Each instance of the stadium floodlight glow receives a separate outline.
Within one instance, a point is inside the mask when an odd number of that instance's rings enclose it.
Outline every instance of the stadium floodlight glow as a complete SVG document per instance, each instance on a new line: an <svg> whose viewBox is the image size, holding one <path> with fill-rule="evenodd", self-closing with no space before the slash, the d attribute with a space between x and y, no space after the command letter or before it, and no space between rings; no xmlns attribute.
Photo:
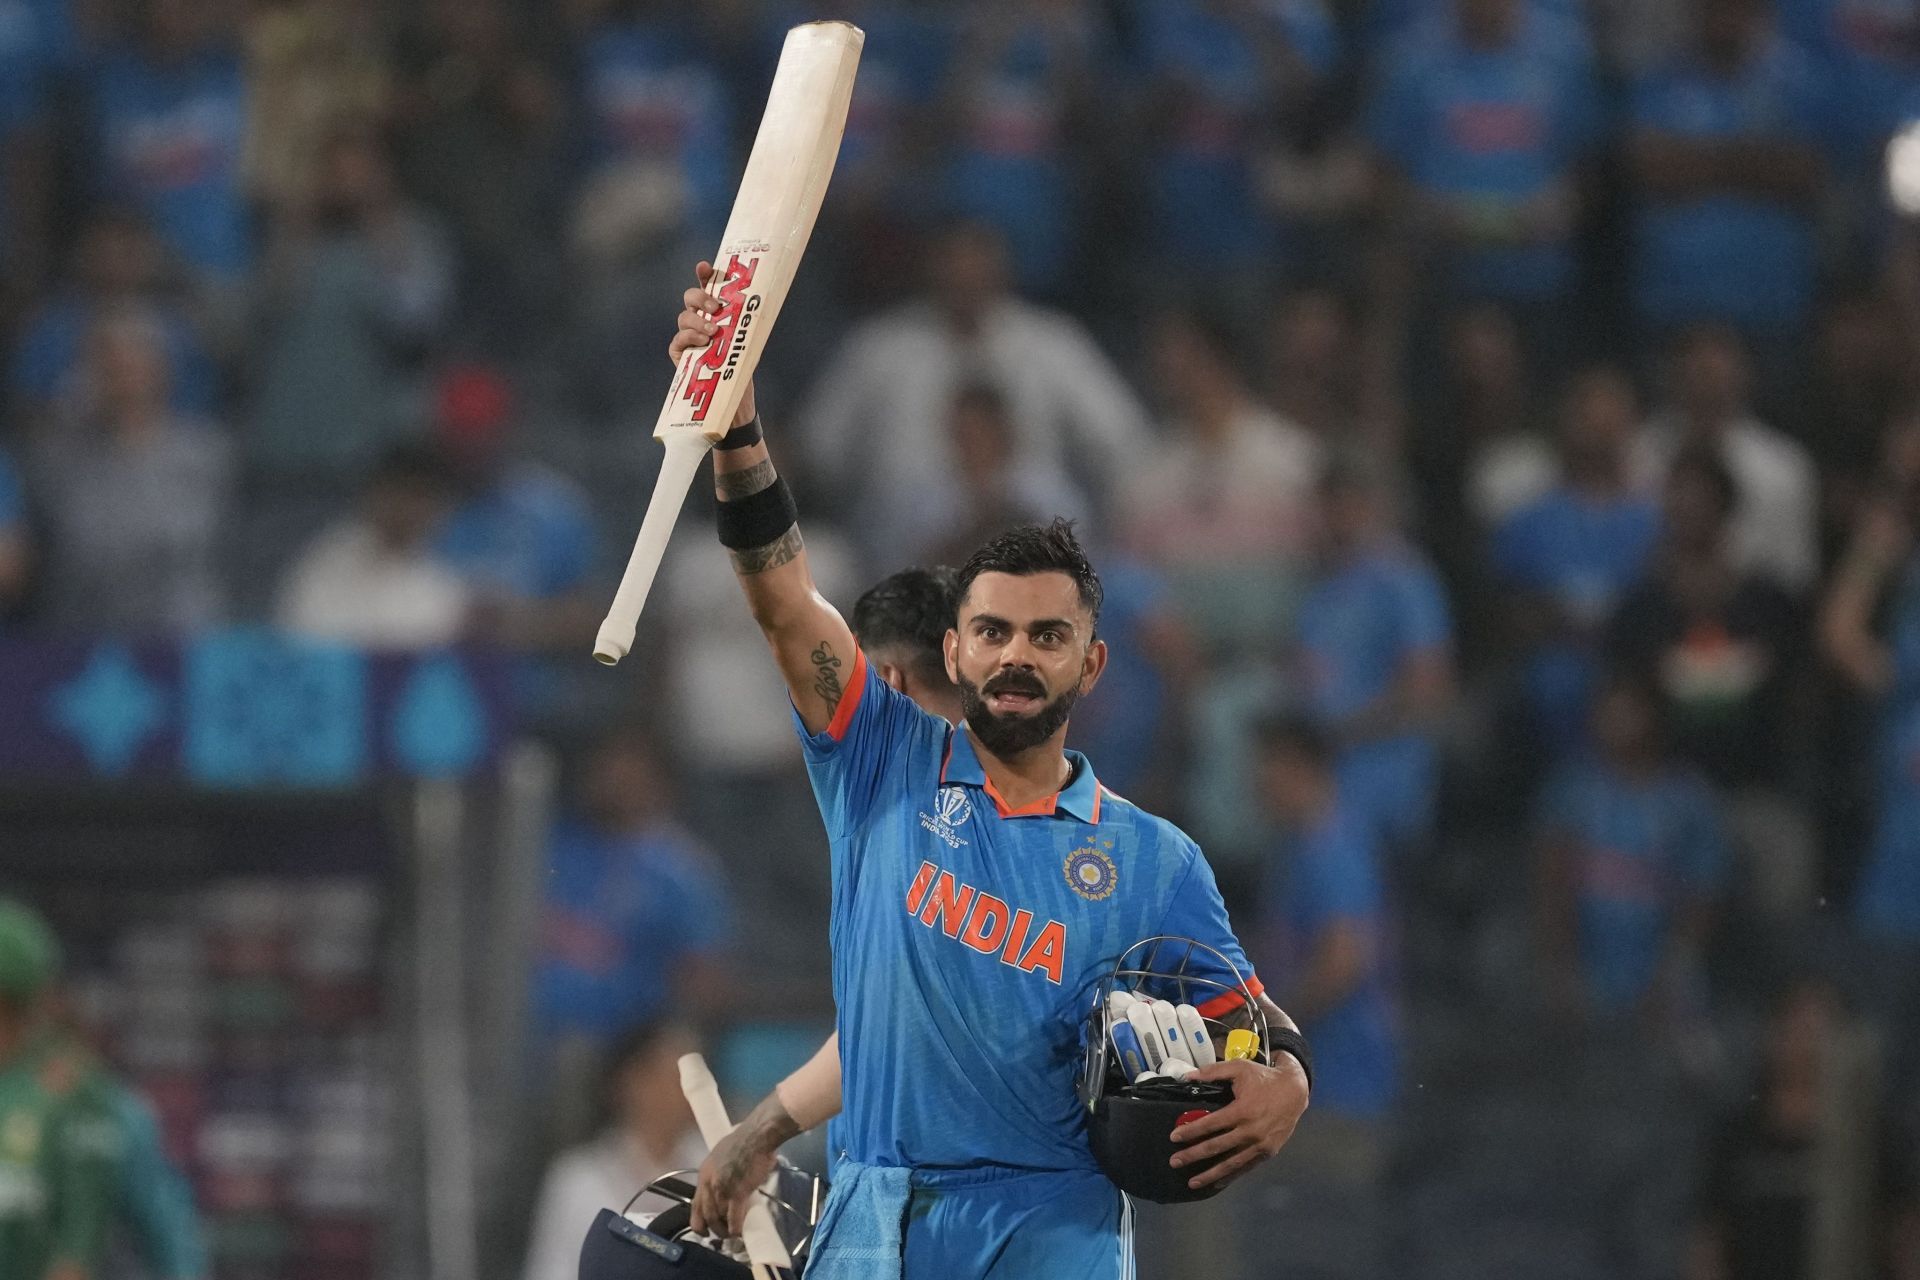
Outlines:
<svg viewBox="0 0 1920 1280"><path fill-rule="evenodd" d="M1886 179L1888 194L1895 208L1904 216L1920 216L1920 120L1910 120L1897 131L1889 142L1886 154Z"/></svg>

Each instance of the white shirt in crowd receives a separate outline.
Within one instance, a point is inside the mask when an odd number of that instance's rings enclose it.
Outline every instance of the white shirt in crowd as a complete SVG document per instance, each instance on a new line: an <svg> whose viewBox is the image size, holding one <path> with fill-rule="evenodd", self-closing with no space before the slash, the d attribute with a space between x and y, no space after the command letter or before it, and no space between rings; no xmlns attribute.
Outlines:
<svg viewBox="0 0 1920 1280"><path fill-rule="evenodd" d="M659 1167L623 1135L611 1133L560 1154L548 1169L539 1198L523 1280L577 1280L582 1246L588 1230L602 1207L619 1212L640 1188L668 1171L697 1169L707 1153L698 1133L688 1132L665 1167ZM656 1212L664 1207L661 1201L650 1199L634 1206L636 1211Z"/></svg>
<svg viewBox="0 0 1920 1280"><path fill-rule="evenodd" d="M900 548L926 545L965 518L951 509L962 500L952 486L955 467L948 426L953 395L969 381L985 381L1005 394L1015 431L1013 466L1056 492L1074 482L1086 492L1118 492L1151 436L1145 410L1116 368L1078 322L1062 314L1010 298L992 308L971 340L958 335L932 303L909 303L856 327L816 382L802 417L804 443L814 471L858 503L862 543L888 568ZM1074 475L1070 461L1096 469L1093 474Z"/></svg>
<svg viewBox="0 0 1920 1280"><path fill-rule="evenodd" d="M1773 578L1780 587L1797 594L1810 589L1818 573L1818 482L1816 469L1808 453L1788 436L1754 419L1741 418L1725 430L1720 454L1736 485L1739 499L1732 521L1733 549L1741 567ZM1636 450L1636 477L1657 494L1673 459L1686 443L1682 425L1673 415L1662 415L1649 424Z"/></svg>
<svg viewBox="0 0 1920 1280"><path fill-rule="evenodd" d="M281 627L306 636L377 649L421 649L453 644L461 634L469 606L469 590L458 573L424 549L397 551L384 545L365 521L353 517L324 530L308 546L286 576L276 614Z"/></svg>
<svg viewBox="0 0 1920 1280"><path fill-rule="evenodd" d="M1245 402L1220 441L1211 443L1184 431L1172 433L1148 453L1124 495L1122 518L1125 540L1132 550L1160 568L1176 568L1187 561L1214 561L1272 557L1303 558L1308 554L1315 489L1322 463L1320 446L1311 434L1254 401Z"/></svg>

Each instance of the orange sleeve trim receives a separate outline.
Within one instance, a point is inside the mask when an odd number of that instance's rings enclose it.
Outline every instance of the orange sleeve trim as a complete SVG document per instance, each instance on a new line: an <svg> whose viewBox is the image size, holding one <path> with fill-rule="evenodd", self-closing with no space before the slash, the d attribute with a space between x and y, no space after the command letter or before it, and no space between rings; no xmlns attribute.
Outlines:
<svg viewBox="0 0 1920 1280"><path fill-rule="evenodd" d="M1239 992L1229 990L1197 1006L1196 1011L1204 1018L1215 1018L1244 1004L1245 1000ZM1256 998L1264 994L1264 987L1257 975L1250 975L1246 982L1247 989Z"/></svg>
<svg viewBox="0 0 1920 1280"><path fill-rule="evenodd" d="M856 647L854 664L849 679L850 686L837 706L833 716L826 728L826 733L835 742L843 741L863 698L867 674L867 660L863 650Z"/></svg>

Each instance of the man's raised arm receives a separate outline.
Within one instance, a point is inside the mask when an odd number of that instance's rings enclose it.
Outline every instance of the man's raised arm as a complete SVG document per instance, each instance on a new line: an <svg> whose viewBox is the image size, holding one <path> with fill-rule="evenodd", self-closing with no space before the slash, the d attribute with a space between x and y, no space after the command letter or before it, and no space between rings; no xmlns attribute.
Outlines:
<svg viewBox="0 0 1920 1280"><path fill-rule="evenodd" d="M749 386L736 412L732 431L718 443L713 454L720 538L729 551L750 608L772 648L801 719L811 733L829 728L852 680L856 645L845 621L817 590L809 569L792 496L775 471L759 427L753 388ZM711 264L703 262L695 270L701 286L688 290L669 354L676 364L685 351L704 347L717 331L712 319L721 303L704 288L714 273Z"/></svg>

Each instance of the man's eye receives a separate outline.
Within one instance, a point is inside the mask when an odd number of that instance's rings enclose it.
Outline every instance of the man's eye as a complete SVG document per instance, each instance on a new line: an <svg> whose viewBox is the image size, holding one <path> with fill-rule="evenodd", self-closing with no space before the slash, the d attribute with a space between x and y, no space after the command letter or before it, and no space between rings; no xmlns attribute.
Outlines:
<svg viewBox="0 0 1920 1280"><path fill-rule="evenodd" d="M980 634L982 638L990 640L997 639L1000 634L999 628L989 625L980 627Z"/></svg>
<svg viewBox="0 0 1920 1280"><path fill-rule="evenodd" d="M1040 643L1050 645L1058 644L1060 641L1059 633L1049 630L1041 632L1037 638Z"/></svg>

